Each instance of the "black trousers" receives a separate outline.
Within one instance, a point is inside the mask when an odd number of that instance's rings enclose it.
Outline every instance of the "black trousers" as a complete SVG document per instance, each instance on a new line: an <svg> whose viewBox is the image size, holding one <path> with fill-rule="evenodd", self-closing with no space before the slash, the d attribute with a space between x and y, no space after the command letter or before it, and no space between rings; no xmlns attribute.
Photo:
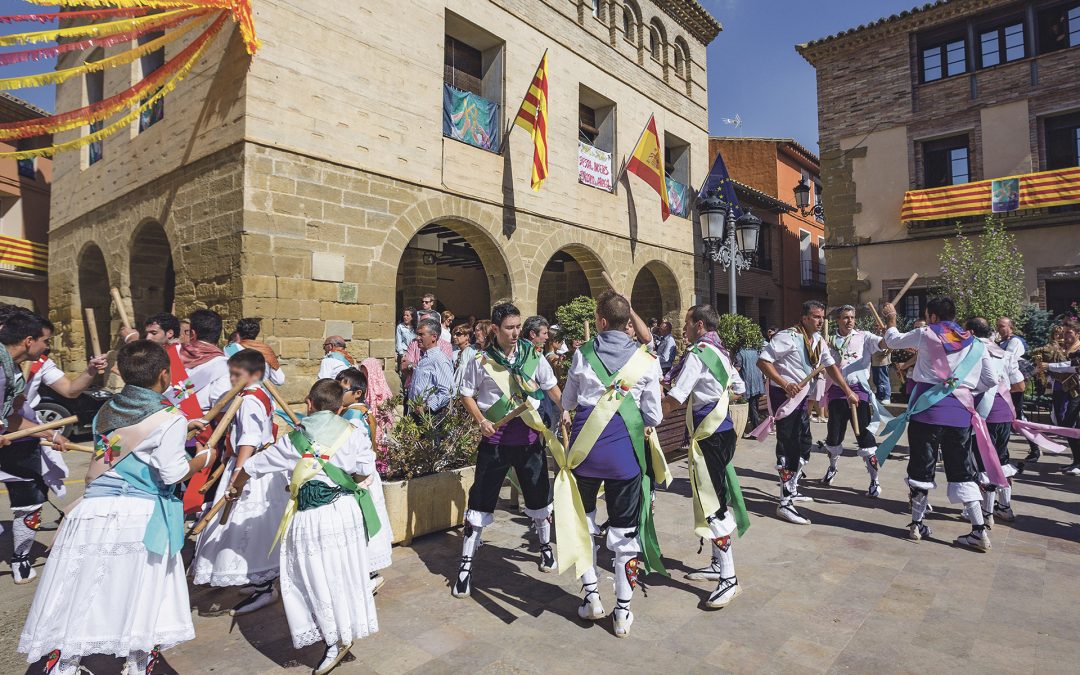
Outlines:
<svg viewBox="0 0 1080 675"><path fill-rule="evenodd" d="M595 511L597 498L602 483L605 488L605 500L607 509L609 526L623 528L638 528L642 503L641 476L623 480L609 480L575 475L585 512L590 513Z"/></svg>
<svg viewBox="0 0 1080 675"><path fill-rule="evenodd" d="M725 516L727 509L727 476L726 469L734 455L737 439L735 429L718 432L698 442L699 443L708 473L716 492L719 504L719 509L714 515L721 518Z"/></svg>
<svg viewBox="0 0 1080 675"><path fill-rule="evenodd" d="M933 482L935 474L937 453L940 448L945 468L946 477L949 482L976 482L978 469L971 451L970 443L972 432L970 427L953 427L910 421L907 428L909 447L908 476L913 480L921 482Z"/></svg>
<svg viewBox="0 0 1080 675"><path fill-rule="evenodd" d="M549 480L543 442L539 441L530 445L498 445L482 440L478 448L474 483L469 492L468 509L484 513L494 512L503 483L509 468L514 467L523 496L526 508L533 510L543 509L551 503L549 495Z"/></svg>
<svg viewBox="0 0 1080 675"><path fill-rule="evenodd" d="M826 444L832 446L842 445L852 416L847 399L837 399L829 402ZM877 443L874 435L867 430L867 426L870 422L871 410L869 401L860 401L857 409L859 428L860 432L857 438L858 447L863 448L876 447Z"/></svg>
<svg viewBox="0 0 1080 675"><path fill-rule="evenodd" d="M1069 428L1080 428L1080 396L1076 396L1071 398L1067 398L1066 407L1062 426ZM1068 444L1072 452L1073 460L1074 464L1080 463L1080 439L1068 439ZM1066 398L1069 395L1065 394Z"/></svg>
<svg viewBox="0 0 1080 675"><path fill-rule="evenodd" d="M756 394L747 397L748 407L748 427L744 433L748 433L759 426L763 420L759 407L763 394Z"/></svg>
<svg viewBox="0 0 1080 675"><path fill-rule="evenodd" d="M47 500L47 488L42 477L40 445L38 439L16 441L0 451L0 469L11 475L29 480L6 483L11 508L19 508L44 504Z"/></svg>
<svg viewBox="0 0 1080 675"><path fill-rule="evenodd" d="M800 460L808 461L811 453L812 441L808 411L805 407L794 412L790 415L775 422L777 465L783 463L786 469L794 472L799 469Z"/></svg>
<svg viewBox="0 0 1080 675"><path fill-rule="evenodd" d="M991 423L987 422L987 427L991 440L994 445L996 453L1002 465L1007 464L1010 460L1008 449L1008 444L1011 434L1011 423L1006 422L998 423ZM979 471L985 471L985 466L977 446L977 440L974 433L972 433L969 442L969 447L976 465Z"/></svg>

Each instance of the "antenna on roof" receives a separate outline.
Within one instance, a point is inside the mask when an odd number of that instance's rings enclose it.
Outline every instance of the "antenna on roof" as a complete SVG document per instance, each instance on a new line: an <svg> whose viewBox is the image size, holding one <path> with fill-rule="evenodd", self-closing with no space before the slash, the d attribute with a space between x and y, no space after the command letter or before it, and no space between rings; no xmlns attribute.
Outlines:
<svg viewBox="0 0 1080 675"><path fill-rule="evenodd" d="M733 118L722 118L722 123L732 125L737 129L740 129L743 123L741 116L737 113ZM741 137L741 130L740 135Z"/></svg>

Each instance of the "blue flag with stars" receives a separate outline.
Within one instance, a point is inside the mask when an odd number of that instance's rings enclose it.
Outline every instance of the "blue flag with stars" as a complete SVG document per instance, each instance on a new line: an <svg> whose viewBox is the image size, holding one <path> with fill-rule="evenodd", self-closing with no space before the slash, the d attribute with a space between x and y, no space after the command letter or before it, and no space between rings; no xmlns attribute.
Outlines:
<svg viewBox="0 0 1080 675"><path fill-rule="evenodd" d="M712 167L703 184L698 194L698 199L702 199L712 190L719 189L721 197L724 201L734 206L734 218L739 218L743 213L739 205L734 184L729 175L721 153L718 152Z"/></svg>

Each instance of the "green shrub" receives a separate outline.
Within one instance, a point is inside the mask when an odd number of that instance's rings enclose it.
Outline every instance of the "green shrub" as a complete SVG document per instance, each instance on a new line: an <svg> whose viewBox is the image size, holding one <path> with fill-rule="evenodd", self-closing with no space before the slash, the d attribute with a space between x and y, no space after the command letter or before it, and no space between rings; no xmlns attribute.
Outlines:
<svg viewBox="0 0 1080 675"><path fill-rule="evenodd" d="M567 343L571 343L575 340L584 340L584 321L590 321L590 336L595 335L595 319L596 301L591 297L580 296L556 309L555 318L560 328L560 335L565 339Z"/></svg>
<svg viewBox="0 0 1080 675"><path fill-rule="evenodd" d="M758 324L746 317L735 314L724 314L719 317L719 322L717 332L724 345L732 354L747 346L757 348L763 343L764 339Z"/></svg>
<svg viewBox="0 0 1080 675"><path fill-rule="evenodd" d="M454 398L443 415L436 416L425 410L417 415L412 414L399 416L386 441L385 455L386 467L382 477L386 480L403 480L456 469L474 464L476 451L481 435L478 426L461 404L459 399ZM392 411L403 402L399 394L382 405Z"/></svg>

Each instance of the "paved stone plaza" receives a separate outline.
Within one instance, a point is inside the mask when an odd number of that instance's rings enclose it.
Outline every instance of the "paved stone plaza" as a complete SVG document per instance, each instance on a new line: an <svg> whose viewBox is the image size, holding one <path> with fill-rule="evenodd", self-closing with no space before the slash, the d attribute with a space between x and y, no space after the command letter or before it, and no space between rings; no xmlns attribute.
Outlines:
<svg viewBox="0 0 1080 675"><path fill-rule="evenodd" d="M907 514L902 461L890 461L883 470L884 497L876 503L865 497L866 472L856 456L844 456L833 489L808 480L804 491L818 500L803 509L815 524L804 528L777 521L772 446L742 440L736 459L753 525L734 551L743 592L728 609L715 612L702 608L711 583L685 581L683 574L706 561L691 531L691 512L685 459L674 463L676 483L656 498L658 533L672 577L649 576L634 602L636 620L629 640L615 639L609 619L587 626L576 619L578 583L571 576L539 573L536 550L522 515L503 509L485 535L488 541L478 554L472 599L454 600L445 579L456 571L460 540L458 531L417 539L411 547L399 548L378 598L380 634L357 643L339 673L468 673L765 672L945 672L1076 673L1080 649L1074 630L1080 619L1076 582L1080 577L1080 480L1057 473L1067 463L1063 457L1040 462L1018 479L1014 507L1019 520L992 529L993 551L982 554L952 547L952 539L968 530L957 509L946 506L943 486L931 496L937 511L926 519L935 532L932 541L913 543L906 539ZM321 646L293 650L280 603L235 622L227 615L214 615L241 598L239 592L199 589L191 593L197 639L168 652L156 673L248 673L309 672L322 656ZM14 649L35 585L13 586L6 563L0 573L0 673L40 673L40 664L27 668ZM95 659L84 663L97 675L118 673L119 661ZM600 586L608 610L614 605L610 572ZM819 479L826 463L824 455L813 455L809 475ZM10 558L10 534L0 540L2 559ZM86 464L80 455L73 463L73 476ZM824 425L813 424L814 436L824 436ZM1014 442L1014 458L1027 449ZM2 519L10 525L6 499Z"/></svg>

